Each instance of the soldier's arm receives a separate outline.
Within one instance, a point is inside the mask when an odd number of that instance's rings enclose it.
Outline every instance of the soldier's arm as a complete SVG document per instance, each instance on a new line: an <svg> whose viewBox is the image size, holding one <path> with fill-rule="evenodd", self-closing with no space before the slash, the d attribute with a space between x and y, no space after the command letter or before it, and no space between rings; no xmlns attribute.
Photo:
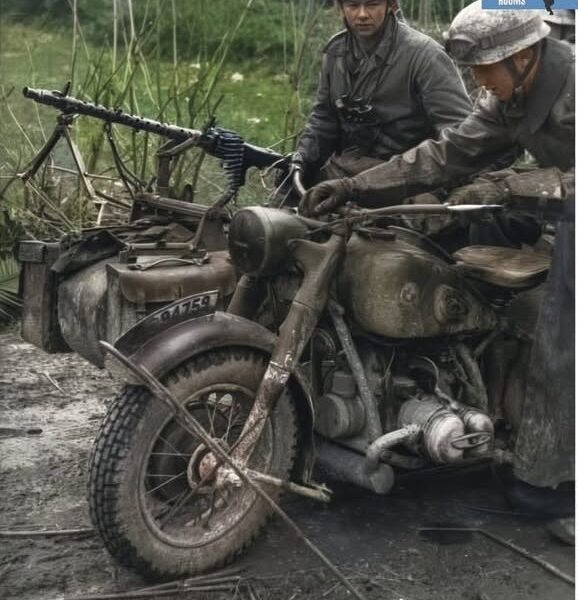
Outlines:
<svg viewBox="0 0 578 600"><path fill-rule="evenodd" d="M461 77L455 65L440 45L432 40L428 40L416 55L411 67L411 75L412 83L419 98L423 109L426 113L437 138L444 128L458 125L469 116L473 108Z"/></svg>
<svg viewBox="0 0 578 600"><path fill-rule="evenodd" d="M475 174L492 164L515 143L499 111L496 99L490 98L487 102L481 103L458 127L444 129L439 140L426 140L414 148L352 178L351 182L356 198L361 205L368 207L379 207L394 204L407 197L433 190Z"/></svg>
<svg viewBox="0 0 578 600"><path fill-rule="evenodd" d="M547 220L574 220L575 208L575 168L564 172L554 167L550 167L512 175L505 178L501 184L506 188L510 207L534 213Z"/></svg>
<svg viewBox="0 0 578 600"><path fill-rule="evenodd" d="M339 136L339 123L336 111L331 102L329 76L329 56L325 53L323 60L315 102L302 134L297 145L297 150L302 156L306 163L315 164L321 164L331 155L336 148Z"/></svg>

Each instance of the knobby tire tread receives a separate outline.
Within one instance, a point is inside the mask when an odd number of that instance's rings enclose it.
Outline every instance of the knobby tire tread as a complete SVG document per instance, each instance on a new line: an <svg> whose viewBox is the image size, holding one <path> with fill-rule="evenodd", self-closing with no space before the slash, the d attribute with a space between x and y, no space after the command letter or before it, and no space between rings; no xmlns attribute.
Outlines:
<svg viewBox="0 0 578 600"><path fill-rule="evenodd" d="M122 460L127 453L139 422L153 398L146 388L134 385L125 387L116 399L101 425L94 443L89 462L88 495L90 518L110 554L122 565L143 575L149 579L159 580L194 573L175 570L170 572L159 570L141 555L138 548L126 537L122 535L122 526L115 508L122 476ZM219 351L210 351L194 358L175 369L164 380L164 385L170 385L170 381L192 376L196 372L208 367L222 364L232 356L246 355L259 356L265 365L269 357L255 351L239 348ZM271 511L263 511L261 522L246 539L240 547L213 565L211 569L221 568L231 562L248 548L262 532L265 526L272 516ZM298 431L296 410L292 398L289 403L295 430L290 450L292 463L296 454Z"/></svg>

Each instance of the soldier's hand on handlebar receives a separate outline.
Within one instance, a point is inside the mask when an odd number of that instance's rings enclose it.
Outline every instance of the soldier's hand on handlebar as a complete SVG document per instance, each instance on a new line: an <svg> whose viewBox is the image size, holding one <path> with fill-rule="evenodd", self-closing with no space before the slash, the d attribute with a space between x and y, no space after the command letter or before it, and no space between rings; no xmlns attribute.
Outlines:
<svg viewBox="0 0 578 600"><path fill-rule="evenodd" d="M505 204L510 198L509 188L501 181L496 181L478 180L471 184L456 189L452 191L447 199L447 203L451 205L478 204L490 205L501 204Z"/></svg>
<svg viewBox="0 0 578 600"><path fill-rule="evenodd" d="M312 217L332 212L339 207L344 205L348 201L353 199L353 183L349 178L325 181L308 190L301 200L299 207L299 211L303 216Z"/></svg>

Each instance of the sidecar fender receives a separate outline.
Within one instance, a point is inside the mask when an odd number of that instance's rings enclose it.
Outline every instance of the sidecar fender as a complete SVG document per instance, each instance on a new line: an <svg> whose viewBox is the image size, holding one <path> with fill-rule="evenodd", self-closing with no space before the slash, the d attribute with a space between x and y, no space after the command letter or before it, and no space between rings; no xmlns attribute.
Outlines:
<svg viewBox="0 0 578 600"><path fill-rule="evenodd" d="M186 361L209 350L231 346L250 348L271 354L277 338L272 332L257 323L236 315L218 311L178 323L155 334L135 348L134 336L121 337L114 346L120 351L130 357L131 361L146 368L159 380ZM293 375L289 383L296 405L300 426L301 437L299 441L295 477L305 482L310 481L314 458L314 413L312 393L308 379L305 374L297 370ZM122 376L112 359L107 359L106 365L112 376L121 377L125 382L133 384L137 382L125 372ZM140 339L144 338L141 331Z"/></svg>

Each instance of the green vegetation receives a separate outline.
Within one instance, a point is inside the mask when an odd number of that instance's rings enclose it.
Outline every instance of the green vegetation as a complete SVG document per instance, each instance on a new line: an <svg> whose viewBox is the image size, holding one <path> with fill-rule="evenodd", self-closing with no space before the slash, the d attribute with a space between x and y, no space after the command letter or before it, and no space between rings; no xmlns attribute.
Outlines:
<svg viewBox="0 0 578 600"><path fill-rule="evenodd" d="M245 10L245 0L193 0L186 2L179 0L142 0L130 2L123 0L78 0L74 4L87 41L94 45L114 44L114 31L112 24L115 17L119 26L134 24L137 33L145 45L156 45L165 58L171 59L174 39L181 57L187 60L208 60L218 48L225 32L232 30ZM243 61L261 57L278 62L285 56L287 28L290 23L290 13L296 10L300 12L307 8L320 9L324 3L320 0L290 0L255 0L235 38L232 60ZM3 12L12 19L22 22L42 16L42 22L56 26L69 26L72 2L53 0L3 0ZM177 21L173 21L173 14L177 15ZM118 41L122 44L123 40L121 35Z"/></svg>

